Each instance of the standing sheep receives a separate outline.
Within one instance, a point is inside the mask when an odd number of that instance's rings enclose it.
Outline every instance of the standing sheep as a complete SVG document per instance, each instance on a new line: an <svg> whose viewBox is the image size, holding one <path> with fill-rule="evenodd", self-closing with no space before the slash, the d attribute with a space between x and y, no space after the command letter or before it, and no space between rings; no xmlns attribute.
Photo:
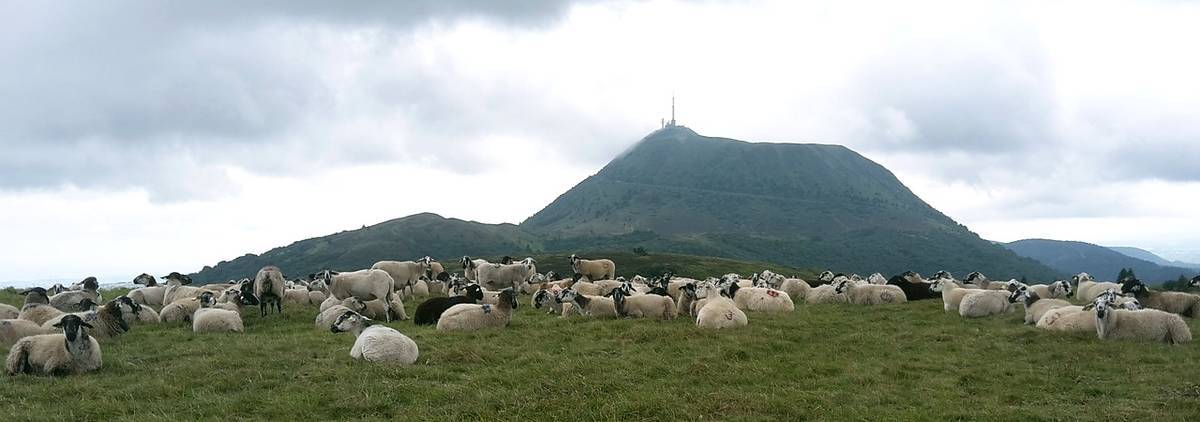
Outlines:
<svg viewBox="0 0 1200 422"><path fill-rule="evenodd" d="M615 263L608 259L590 260L584 259L573 253L570 257L570 261L575 274L575 279L578 279L580 275L587 277L592 281L611 279L615 279Z"/></svg>
<svg viewBox="0 0 1200 422"><path fill-rule="evenodd" d="M413 340L394 329L381 325L375 325L374 321L352 311L347 311L342 313L330 327L332 333L347 332L355 333L356 339L350 351L350 356L355 359L359 359L375 363L390 363L406 365L416 363L419 353L418 346Z"/></svg>
<svg viewBox="0 0 1200 422"><path fill-rule="evenodd" d="M276 312L282 314L282 303L285 293L284 282L284 278L279 268L269 265L260 269L256 275L254 282L254 296L259 300L260 310L260 316L265 317L271 304L274 304Z"/></svg>
<svg viewBox="0 0 1200 422"><path fill-rule="evenodd" d="M527 258L523 261L511 264L488 264L476 268L476 282L482 287L489 290L498 290L511 287L515 289L520 288L522 284L528 282L536 272L536 268L535 261L531 258Z"/></svg>
<svg viewBox="0 0 1200 422"><path fill-rule="evenodd" d="M1121 292L1127 294L1133 294L1144 307L1151 309L1155 309L1194 318L1200 317L1200 295L1180 292L1164 292L1151 290L1145 284L1135 277L1128 277L1122 280Z"/></svg>
<svg viewBox="0 0 1200 422"><path fill-rule="evenodd" d="M378 261L370 268L374 270L383 270L392 278L394 289L404 291L418 281L422 275L427 278L431 278L430 269L432 258L427 256L415 261Z"/></svg>
<svg viewBox="0 0 1200 422"><path fill-rule="evenodd" d="M76 315L67 315L53 327L63 329L63 334L43 334L23 338L16 342L10 350L5 363L5 370L9 375L26 374L39 374L60 375L84 373L98 369L102 366L101 348L98 342L88 334L87 329L94 328Z"/></svg>
<svg viewBox="0 0 1200 422"><path fill-rule="evenodd" d="M442 313L437 325L437 331L458 330L475 330L493 327L505 327L511 323L512 315L517 308L516 294L513 289L506 289L501 292L499 305L483 304L458 304L451 307Z"/></svg>
<svg viewBox="0 0 1200 422"><path fill-rule="evenodd" d="M1101 296L1094 301L1097 334L1100 339L1109 340L1134 340L1158 342L1177 345L1192 341L1192 335L1188 326L1178 314L1152 309L1133 311L1120 310L1112 309L1111 297Z"/></svg>

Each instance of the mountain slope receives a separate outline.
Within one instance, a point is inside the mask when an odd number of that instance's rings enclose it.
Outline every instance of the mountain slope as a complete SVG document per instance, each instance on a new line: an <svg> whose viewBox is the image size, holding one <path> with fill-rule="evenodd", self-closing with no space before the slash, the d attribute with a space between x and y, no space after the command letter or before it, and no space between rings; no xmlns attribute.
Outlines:
<svg viewBox="0 0 1200 422"><path fill-rule="evenodd" d="M1108 248L1124 255L1153 263L1162 266L1171 266L1196 270L1200 270L1200 264L1168 260L1157 255L1147 250L1134 247L1111 247Z"/></svg>
<svg viewBox="0 0 1200 422"><path fill-rule="evenodd" d="M703 137L684 127L671 127L656 131L522 223L521 227L544 238L551 249L604 248L631 245L691 254L760 259L791 265L827 267L841 271L898 273L910 269L927 272L943 269L961 273L977 269L995 277L1025 277L1042 280L1056 276L1054 271L1034 261L1021 258L978 237L919 199L885 168L844 147L833 145L753 143L721 138Z"/></svg>
<svg viewBox="0 0 1200 422"><path fill-rule="evenodd" d="M1145 260L1134 258L1108 248L1084 242L1037 239L1027 239L1004 244L1005 246L1019 255L1035 259L1065 274L1072 274L1086 272L1101 280L1113 280L1122 268L1132 268L1139 278L1145 281L1156 283L1176 279L1179 275L1194 276L1197 270L1162 266Z"/></svg>

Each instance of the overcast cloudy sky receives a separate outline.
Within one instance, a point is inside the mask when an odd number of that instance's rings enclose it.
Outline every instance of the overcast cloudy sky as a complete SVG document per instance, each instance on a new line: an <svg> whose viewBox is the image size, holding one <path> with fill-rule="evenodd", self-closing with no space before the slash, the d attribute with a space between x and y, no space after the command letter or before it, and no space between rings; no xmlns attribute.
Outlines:
<svg viewBox="0 0 1200 422"><path fill-rule="evenodd" d="M485 222L520 222L659 125L673 92L678 96L680 121L703 134L749 140L843 144L886 166L927 202L989 239L1052 238L1144 247L1167 257L1200 261L1200 24L1200 6L1193 2L897 2L701 1L600 2L412 0L379 6L358 2L106 2L0 1L0 258L0 281L193 270L242 254L423 211ZM490 188L500 184L523 188L521 196Z"/></svg>

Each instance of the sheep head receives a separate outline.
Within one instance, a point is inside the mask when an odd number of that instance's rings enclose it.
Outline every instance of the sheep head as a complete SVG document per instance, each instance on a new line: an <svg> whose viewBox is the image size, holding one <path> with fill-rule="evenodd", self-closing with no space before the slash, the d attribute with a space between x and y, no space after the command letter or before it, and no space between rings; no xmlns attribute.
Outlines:
<svg viewBox="0 0 1200 422"><path fill-rule="evenodd" d="M1196 287L1200 287L1200 275L1196 275L1198 276L1193 277L1189 283L1189 287L1196 288Z"/></svg>
<svg viewBox="0 0 1200 422"><path fill-rule="evenodd" d="M354 311L346 311L341 314L330 327L331 333L350 332L363 329L371 325L372 320Z"/></svg>
<svg viewBox="0 0 1200 422"><path fill-rule="evenodd" d="M189 276L181 274L178 272L172 272L166 276L162 277L164 279L170 281L175 281L182 285L188 285L192 284L192 280Z"/></svg>
<svg viewBox="0 0 1200 422"><path fill-rule="evenodd" d="M1094 280L1089 274L1084 272L1085 273L1080 273L1072 277L1072 281L1076 284L1083 282L1089 282Z"/></svg>
<svg viewBox="0 0 1200 422"><path fill-rule="evenodd" d="M150 287L157 286L157 281L154 276L150 275L146 273L143 273L138 276L134 278L133 283L139 285L144 285Z"/></svg>
<svg viewBox="0 0 1200 422"><path fill-rule="evenodd" d="M1027 287L1022 286L1011 292L1008 298L1008 303L1014 303L1018 301L1021 301L1029 297L1031 293L1036 297L1036 293L1029 292Z"/></svg>
<svg viewBox="0 0 1200 422"><path fill-rule="evenodd" d="M1136 296L1139 296L1147 292L1147 288L1144 283L1135 277L1130 276L1121 280L1121 293L1132 293Z"/></svg>
<svg viewBox="0 0 1200 422"><path fill-rule="evenodd" d="M828 284L832 282L835 276L833 272L827 270L822 272L818 277L818 281L822 284Z"/></svg>
<svg viewBox="0 0 1200 422"><path fill-rule="evenodd" d="M87 336L86 329L90 329L94 327L81 319L78 315L69 314L64 316L56 323L51 326L63 329L63 332L69 342L73 342L78 338Z"/></svg>

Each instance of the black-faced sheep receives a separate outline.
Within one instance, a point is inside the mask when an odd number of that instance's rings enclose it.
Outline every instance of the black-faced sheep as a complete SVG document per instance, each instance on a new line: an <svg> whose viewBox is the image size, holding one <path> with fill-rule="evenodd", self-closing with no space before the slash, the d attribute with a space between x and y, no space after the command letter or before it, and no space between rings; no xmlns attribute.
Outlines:
<svg viewBox="0 0 1200 422"><path fill-rule="evenodd" d="M431 265L433 259L427 256L414 261L378 261L370 268L376 270L384 270L393 280L393 288L397 290L404 290L410 287L418 281L424 275L427 279L432 278L430 263Z"/></svg>
<svg viewBox="0 0 1200 422"><path fill-rule="evenodd" d="M1138 279L1134 277L1128 277L1122 281L1121 292L1134 295L1144 307L1195 318L1200 316L1200 295L1180 292L1172 292L1156 291L1151 289Z"/></svg>
<svg viewBox="0 0 1200 422"><path fill-rule="evenodd" d="M44 329L57 326L63 319L69 316L75 316L80 318L94 329L92 333L93 337L100 339L114 338L129 331L130 327L123 316L133 312L134 306L141 306L132 302L129 298L123 296L115 300L111 301L95 310L65 314L50 320L43 324Z"/></svg>
<svg viewBox="0 0 1200 422"><path fill-rule="evenodd" d="M483 292L479 285L472 284L465 287L465 292L462 296L444 297L436 297L427 300L418 305L415 311L414 322L417 325L436 325L442 314L451 307L458 304L474 304L483 299Z"/></svg>
<svg viewBox="0 0 1200 422"><path fill-rule="evenodd" d="M442 313L437 325L437 330L441 331L454 330L475 330L496 327L504 327L510 324L513 313L517 308L516 292L512 289L506 289L501 292L499 303L495 305L487 304L458 304L451 307Z"/></svg>
<svg viewBox="0 0 1200 422"><path fill-rule="evenodd" d="M67 315L53 327L63 329L63 334L45 334L26 337L17 341L10 350L5 363L6 372L10 375L25 374L39 374L62 375L89 372L100 368L102 364L101 348L98 342L88 334L87 330L94 327L75 315Z"/></svg>
<svg viewBox="0 0 1200 422"><path fill-rule="evenodd" d="M350 357L376 363L411 364L415 363L419 354L418 346L413 340L394 329L381 325L375 325L374 321L352 311L344 311L330 327L332 333L347 332L355 333L356 339L350 351Z"/></svg>
<svg viewBox="0 0 1200 422"><path fill-rule="evenodd" d="M1040 284L1027 286L1029 291L1037 293L1038 296L1043 299L1060 298L1064 299L1072 297L1073 289L1070 282L1063 280L1059 280L1047 285Z"/></svg>

